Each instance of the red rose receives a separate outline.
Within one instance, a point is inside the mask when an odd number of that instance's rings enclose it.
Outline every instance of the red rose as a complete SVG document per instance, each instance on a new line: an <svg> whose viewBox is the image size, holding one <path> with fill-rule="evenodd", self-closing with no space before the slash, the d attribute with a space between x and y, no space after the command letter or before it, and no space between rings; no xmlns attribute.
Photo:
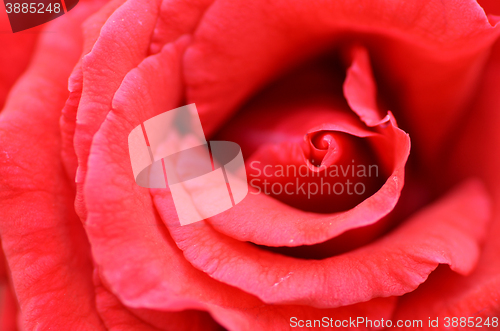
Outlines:
<svg viewBox="0 0 500 331"><path fill-rule="evenodd" d="M42 34L0 34L21 56L8 54L1 66L0 105L3 91L10 90L0 117L0 232L6 263L0 273L2 280L1 329L166 330L284 330L311 326L378 329L402 324L411 329L430 328L437 318L438 329L478 326L497 328L500 312L499 211L500 193L499 158L496 152L499 99L500 53L498 17L487 15L475 1L406 2L353 2L113 1L106 4L97 1L81 1L72 11L46 25ZM237 142L243 150L250 189L248 196L232 209L198 223L180 226L169 189L144 189L135 183L126 139L131 130L149 118L187 103L196 103L205 132L211 138ZM500 13L494 5L485 4L488 13Z"/></svg>

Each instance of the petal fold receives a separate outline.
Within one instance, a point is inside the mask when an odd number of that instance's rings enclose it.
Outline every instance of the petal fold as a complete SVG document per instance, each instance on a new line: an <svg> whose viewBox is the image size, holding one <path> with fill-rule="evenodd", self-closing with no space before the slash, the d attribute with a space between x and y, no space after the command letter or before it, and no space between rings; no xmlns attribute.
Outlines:
<svg viewBox="0 0 500 331"><path fill-rule="evenodd" d="M58 121L67 96L67 79L80 54L81 37L79 28L84 19L100 7L99 1L81 3L76 9L46 26L47 31L55 32L42 34L31 65L13 89L4 111L0 117L1 144L0 161L0 207L2 218L0 229L2 244L11 273L12 281L21 312L20 327L29 330L38 329L83 329L100 330L104 329L95 308L90 249L82 227L72 208L74 194L63 168L60 155L60 135Z"/></svg>
<svg viewBox="0 0 500 331"><path fill-rule="evenodd" d="M479 245L485 234L490 214L489 198L482 185L476 181L469 181L458 187L446 196L428 207L420 211L394 231L375 242L345 254L318 261L291 258L264 251L248 243L240 242L218 233L206 224L198 223L187 226L174 225L166 219L171 217L172 199L160 190L154 192L155 202L159 212L168 226L173 238L188 260L196 267L217 280L242 289L255 295L268 304L302 304L322 308L336 307L370 300L377 297L398 296L412 291L425 281L430 273L440 264L449 264L454 271L465 275L470 273L478 261L480 249Z"/></svg>

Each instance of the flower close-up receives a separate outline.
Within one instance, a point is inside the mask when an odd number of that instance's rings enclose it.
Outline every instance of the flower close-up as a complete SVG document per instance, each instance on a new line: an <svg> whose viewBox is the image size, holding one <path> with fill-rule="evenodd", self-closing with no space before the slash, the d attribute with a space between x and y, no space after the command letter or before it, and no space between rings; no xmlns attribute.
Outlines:
<svg viewBox="0 0 500 331"><path fill-rule="evenodd" d="M332 329L361 330L431 330L500 329L500 11L498 0L310 0L239 1L235 0L99 0L22 2L5 0L0 10L0 330L309 330Z"/></svg>

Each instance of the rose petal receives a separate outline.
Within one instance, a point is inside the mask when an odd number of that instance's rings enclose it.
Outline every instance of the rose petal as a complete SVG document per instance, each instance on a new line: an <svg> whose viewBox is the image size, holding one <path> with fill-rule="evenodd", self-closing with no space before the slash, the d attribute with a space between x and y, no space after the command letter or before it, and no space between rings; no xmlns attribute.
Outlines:
<svg viewBox="0 0 500 331"><path fill-rule="evenodd" d="M351 50L352 61L347 73L343 88L345 97L351 108L361 119L365 123L369 126L375 126L379 124L383 121L383 117L379 111L377 103L377 89L372 72L368 53L365 48L357 47Z"/></svg>
<svg viewBox="0 0 500 331"><path fill-rule="evenodd" d="M1 330L9 331L13 331L17 330L18 310L18 305L15 294L10 283L6 280L2 280L4 281L0 281L0 326Z"/></svg>
<svg viewBox="0 0 500 331"><path fill-rule="evenodd" d="M10 276L10 272L7 265L3 251L0 246L0 330L13 331L17 330L18 310L18 305L16 297L11 283Z"/></svg>
<svg viewBox="0 0 500 331"><path fill-rule="evenodd" d="M159 52L165 44L179 39L182 35L191 34L195 31L202 16L207 9L215 0L162 0L160 8L160 13L157 20L153 35L151 39L150 49L150 53L155 54Z"/></svg>
<svg viewBox="0 0 500 331"><path fill-rule="evenodd" d="M210 315L197 311L171 312L167 312L140 310L136 310L136 314L122 305L118 299L111 293L103 285L97 272L94 272L94 281L96 288L96 297L97 307L102 319L106 326L107 330L119 330L123 331L132 330L146 331L159 330L171 330L175 331L186 330L220 330L220 326L214 322Z"/></svg>
<svg viewBox="0 0 500 331"><path fill-rule="evenodd" d="M401 295L416 289L440 263L449 264L453 270L463 274L469 274L476 263L479 255L479 242L484 234L488 217L488 197L478 182L469 182L454 190L451 194L418 213L394 232L371 244L345 254L318 261L294 259L264 251L248 243L241 242L217 233L209 226L200 222L186 226L173 225L171 219L172 202L170 195L161 190L153 190L154 200L160 214L168 226L173 238L186 257L194 266L220 281L242 289L257 296L268 304L302 304L322 308L343 306L380 297Z"/></svg>
<svg viewBox="0 0 500 331"><path fill-rule="evenodd" d="M394 148L394 169L384 185L378 192L352 209L342 213L324 215L300 211L263 194L256 195L250 194L239 204L227 211L213 217L209 221L217 230L241 241L249 241L259 244L273 246L294 246L319 243L334 237L350 229L356 228L375 223L390 212L398 201L400 192L404 182L404 166L409 150L409 140L405 133L390 124L384 131L385 139L395 144Z"/></svg>
<svg viewBox="0 0 500 331"><path fill-rule="evenodd" d="M80 101L83 88L83 76L81 58L73 70L70 77L68 86L70 93L62 112L60 123L62 140L61 152L64 164L69 178L75 178L78 165L78 160L75 152L74 143L74 138L76 126L77 111ZM126 0L115 0L109 2L83 23L84 37L82 57L88 54L99 37L101 27L112 14ZM76 205L82 206L83 202L78 201ZM78 200L82 199L79 196Z"/></svg>
<svg viewBox="0 0 500 331"><path fill-rule="evenodd" d="M2 64L0 67L0 111L3 107L8 93L13 84L26 68L31 58L36 41L38 37L38 29L33 29L28 32L12 34L8 17L4 5L0 4L0 43L2 46L0 49L0 63Z"/></svg>
<svg viewBox="0 0 500 331"><path fill-rule="evenodd" d="M423 317L440 317L440 327L444 317L473 317L474 323L482 322L488 317L499 317L500 283L500 243L498 239L500 235L500 171L500 156L496 151L500 143L500 137L498 130L500 123L500 96L497 91L500 81L500 42L496 42L490 62L486 69L476 102L470 111L471 116L460 132L456 137L457 141L451 158L448 154L441 168L442 173L436 176L453 181L470 175L481 177L491 193L493 201L493 212L492 223L488 231L478 264L473 273L466 277L461 277L451 274L445 269L441 270L418 290L404 297L396 315L402 318Z"/></svg>
<svg viewBox="0 0 500 331"><path fill-rule="evenodd" d="M353 114L338 112L346 107L335 95L335 84L318 74L313 74L319 69L306 67L306 75L298 74L299 87L289 83L292 79L285 77L285 89L276 93L272 90L258 99L239 114L222 129L222 133L217 137L241 143L243 152L256 150L247 161L250 185L254 179L251 169L254 161L258 161L262 164L294 164L293 157L285 158L287 154L297 154L292 145L303 139L304 134L323 130L343 132L362 138L370 143L382 163L380 177L389 174L382 187L374 194L351 209L342 213L322 214L306 212L285 204L267 195L251 193L239 204L225 212L210 218L208 222L218 231L240 241L249 241L260 245L273 246L295 246L317 244L337 236L349 230L373 224L391 212L398 201L404 182L404 169L410 149L410 141L407 134L395 126L395 121L391 113L383 119L377 118L370 122L376 129L371 130L365 126ZM371 75L364 70L370 71L369 64L359 62L367 60L357 55L347 71L358 70L368 84L374 85ZM349 91L362 88L357 81L352 81L352 74L348 74L348 80L344 83ZM372 105L376 102L374 93L363 98ZM346 96L348 102L358 105L350 92ZM367 158L362 155L356 161ZM321 91L332 91L322 95ZM353 151L360 154L365 151Z"/></svg>
<svg viewBox="0 0 500 331"><path fill-rule="evenodd" d="M0 119L2 146L0 165L2 174L0 207L3 220L0 224L2 243L11 272L13 283L22 314L21 324L24 329L48 328L65 329L86 329L99 330L103 328L94 307L89 246L80 224L72 208L73 193L64 172L59 154L60 141L58 120L67 95L67 78L78 59L81 40L78 27L85 18L99 7L99 2L86 2L47 26L53 33L41 35L39 47L30 68L14 88Z"/></svg>
<svg viewBox="0 0 500 331"><path fill-rule="evenodd" d="M327 48L337 45L346 38L358 40L370 50L376 73L384 85L383 94L388 96L389 105L397 117L404 117L403 126L415 139L421 157L430 160L439 153L443 143L472 96L489 48L500 32L500 24L493 28L481 8L472 0L457 2L452 0L423 2L415 0L403 2L390 2L364 1L362 6L356 1L335 1L318 3L277 1L272 3L257 1L238 3L230 1L218 1L211 6L195 31L193 44L186 53L185 64L188 103L196 102L204 128L210 133L215 131L245 100L268 80L306 58Z"/></svg>

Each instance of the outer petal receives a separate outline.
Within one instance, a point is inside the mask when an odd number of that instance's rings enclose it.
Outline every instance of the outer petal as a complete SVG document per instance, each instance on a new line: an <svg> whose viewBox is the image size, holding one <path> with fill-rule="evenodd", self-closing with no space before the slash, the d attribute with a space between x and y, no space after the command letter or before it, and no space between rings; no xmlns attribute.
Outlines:
<svg viewBox="0 0 500 331"><path fill-rule="evenodd" d="M1 330L9 331L13 331L17 330L18 312L18 305L15 294L9 279L5 276L4 278L0 280L0 326Z"/></svg>
<svg viewBox="0 0 500 331"><path fill-rule="evenodd" d="M84 219L86 214L82 193L86 173L88 156L92 139L111 108L111 101L123 78L130 70L136 66L146 57L152 32L158 13L159 1L147 1L136 0L126 2L110 15L105 24L101 29L99 36L92 46L96 30L91 27L110 14L111 10L121 3L119 1L113 2L93 19L87 30L87 46L92 45L90 52L84 56L81 63L83 82L80 101L78 109L74 140L75 151L78 158L78 170L76 174L77 190L77 198L75 206L79 216ZM81 87L77 84L80 73L78 69L74 73L73 84L74 92L78 93Z"/></svg>
<svg viewBox="0 0 500 331"><path fill-rule="evenodd" d="M89 22L86 29L87 35L85 49L90 51L82 60L82 70L76 69L72 78L73 95L76 100L80 99L78 109L77 121L74 136L74 145L78 163L78 170L76 174L77 190L76 209L79 216L86 219L85 201L82 192L86 174L88 157L93 137L111 109L111 103L114 95L126 74L140 63L150 53L157 53L166 44L174 41L194 30L197 25L201 15L208 5L208 1L195 1L189 2L173 0L159 1L133 0L125 2L115 12L110 12L124 0L116 0ZM65 160L69 173L73 176L75 167L75 157L67 147ZM74 118L74 109L68 108L68 123ZM66 126L70 137L73 130L70 124ZM101 30L99 23L109 16ZM75 105L70 98L69 107ZM183 13L177 17L172 13ZM99 32L99 37L95 40L96 32ZM157 18L166 16L167 20Z"/></svg>
<svg viewBox="0 0 500 331"><path fill-rule="evenodd" d="M498 130L500 123L500 96L497 89L500 84L500 42L496 42L490 62L487 67L480 91L469 120L457 135L456 147L448 162L443 162L442 170L450 181L472 175L482 177L493 197L493 215L492 224L488 232L477 267L473 273L467 277L461 277L451 274L446 270L441 270L434 276L421 288L403 298L396 316L406 318L435 316L441 320L445 317L474 317L474 321L479 321L478 317L484 321L486 317L500 316L500 243L498 239L500 235L500 164L500 156L497 152L500 141Z"/></svg>
<svg viewBox="0 0 500 331"><path fill-rule="evenodd" d="M154 54L159 52L165 44L178 39L183 35L187 34L191 35L196 29L205 12L214 1L215 0L163 0L161 3L159 16L151 39L150 53Z"/></svg>
<svg viewBox="0 0 500 331"><path fill-rule="evenodd" d="M81 40L79 26L85 17L97 9L98 3L81 3L77 8L46 27L58 32L43 35L31 67L15 87L0 118L0 127L2 140L1 167L1 194L0 205L2 220L0 227L3 248L11 271L13 283L22 314L22 327L29 330L38 328L75 329L86 329L99 330L103 328L94 306L94 293L91 277L91 264L88 244L80 224L72 208L73 193L63 169L59 154L60 142L58 120L67 95L67 78L78 58Z"/></svg>
<svg viewBox="0 0 500 331"><path fill-rule="evenodd" d="M18 313L17 302L12 287L10 280L10 273L8 269L7 263L4 256L3 250L1 250L0 259L0 328L3 330L12 331L17 329L16 325Z"/></svg>
<svg viewBox="0 0 500 331"><path fill-rule="evenodd" d="M64 164L70 178L76 178L76 174L78 166L78 160L75 151L74 142L74 138L76 126L77 111L81 98L83 87L83 79L82 62L81 58L73 70L69 79L68 88L70 93L62 112L60 123L62 139L62 155ZM109 2L102 8L83 23L84 39L82 57L88 54L91 50L99 36L100 30L105 22L112 14L126 0L115 0ZM77 206L81 207L82 203L77 202ZM79 195L78 199L82 199Z"/></svg>
<svg viewBox="0 0 500 331"><path fill-rule="evenodd" d="M94 280L96 288L96 295L97 307L108 330L133 331L137 330L142 331L167 330L177 331L186 330L219 330L222 328L210 317L209 313L203 314L197 311L167 312L154 311L143 309L135 309L135 315L133 310L127 308L103 285L97 272L94 272Z"/></svg>
<svg viewBox="0 0 500 331"><path fill-rule="evenodd" d="M5 8L3 2L0 6L0 45L2 45L0 49L0 110L3 108L5 100L10 89L14 83L26 68L31 57L38 34L36 32L41 29L34 29L24 33L20 33L12 34Z"/></svg>

